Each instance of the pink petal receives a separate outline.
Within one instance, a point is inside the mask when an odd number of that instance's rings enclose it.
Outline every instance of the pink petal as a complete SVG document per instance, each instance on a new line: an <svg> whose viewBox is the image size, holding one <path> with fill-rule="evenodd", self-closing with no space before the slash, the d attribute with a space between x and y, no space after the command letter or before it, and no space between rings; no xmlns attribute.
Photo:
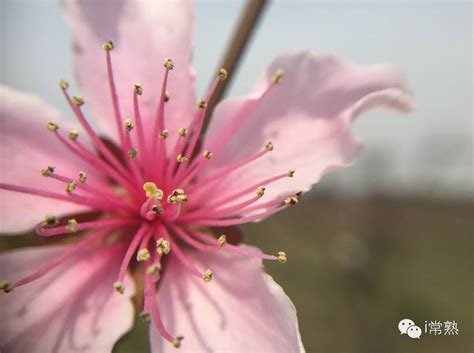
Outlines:
<svg viewBox="0 0 474 353"><path fill-rule="evenodd" d="M244 158L260 150L267 141L272 141L275 147L273 152L242 170L240 174L233 174L224 182L228 191L239 185L251 185L270 176L280 174L290 169L297 169L293 179L287 178L270 186L262 202L275 195L299 189L303 191L309 190L325 172L350 164L358 154L361 148L361 144L351 131L350 122L359 114L371 109L386 108L406 113L411 107L411 102L406 93L402 76L395 68L385 65L357 66L332 56L307 53L286 54L276 59L257 83L252 93L249 97L223 101L216 109L204 146L217 151L214 166L218 167ZM236 131L230 139L224 141L223 149L219 151L219 143L214 143L219 131L233 120L242 122L236 124ZM271 79L275 71L280 68L284 71L281 85L274 85L266 96L262 97L263 92L271 85Z"/></svg>
<svg viewBox="0 0 474 353"><path fill-rule="evenodd" d="M7 183L62 193L65 187L63 183L42 176L40 171L49 165L56 166L57 173L76 179L79 171L87 171L89 180L101 181L100 177L84 163L72 156L46 127L47 122L51 121L59 124L61 131L66 134L73 129L70 122L64 119L57 110L35 96L19 92L4 86L0 86L0 115L2 126L0 130L0 157L2 161L2 166L0 174L0 181ZM50 212L58 216L78 212L84 209L76 204L43 198L1 190L0 205L0 211L2 218L0 225L0 232L19 232L28 230L43 219L45 213Z"/></svg>
<svg viewBox="0 0 474 353"><path fill-rule="evenodd" d="M190 64L194 32L193 4L188 1L142 1L122 0L118 1L94 0L83 1L73 0L62 0L63 12L72 30L74 47L74 61L77 77L83 94L98 124L107 135L117 138L110 93L107 79L105 55L101 45L108 40L113 40L116 48L111 52L115 79L123 117L133 117L133 84L137 82L143 86L144 94L139 98L145 126L151 126L159 100L164 69L163 65L165 58L171 58L175 64L168 81L171 99L166 105L166 128L171 131L175 131L180 127L186 127L195 106L194 89L194 75Z"/></svg>
<svg viewBox="0 0 474 353"><path fill-rule="evenodd" d="M172 258L166 267L158 290L157 299L164 324L171 334L185 336L179 352L224 352L229 353L252 352L304 352L299 333L295 308L280 286L275 283L270 276L264 273L261 260L222 252L212 254L199 252L187 251L187 255L195 265L204 269L211 268L214 273L211 283L205 283L182 268L177 260ZM152 325L150 331L152 352L158 353L175 352L175 348L170 343L163 340Z"/></svg>
<svg viewBox="0 0 474 353"><path fill-rule="evenodd" d="M120 254L123 249L111 246L81 254L58 266L43 277L23 286L14 289L11 293L1 295L0 314L2 318L2 333L0 337L0 351L9 353L80 352L111 352L114 343L133 326L133 308L130 299L134 291L133 281L127 277L125 296L114 291L113 286L117 273L109 270L120 266ZM67 247L48 247L28 248L11 251L0 256L0 278L12 280L28 275L68 248Z"/></svg>

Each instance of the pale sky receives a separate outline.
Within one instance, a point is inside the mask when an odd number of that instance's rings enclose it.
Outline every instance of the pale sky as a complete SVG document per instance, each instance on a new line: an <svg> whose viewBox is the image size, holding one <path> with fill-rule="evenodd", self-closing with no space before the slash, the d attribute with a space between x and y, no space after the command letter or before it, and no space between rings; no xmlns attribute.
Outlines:
<svg viewBox="0 0 474 353"><path fill-rule="evenodd" d="M329 2L317 1L274 1L269 5L230 89L228 96L245 95L264 68L278 55L287 51L306 50L332 53L361 64L390 63L399 66L405 74L416 103L416 112L406 116L387 113L372 113L357 122L354 130L365 141L366 149L361 159L352 167L327 176L320 187L341 192L361 193L375 187L398 193L408 193L420 188L433 195L473 195L472 156L473 118L472 110L473 88L473 34L472 27L473 7L471 1L370 1ZM67 108L57 88L57 80L64 77L69 79L73 78L69 45L69 30L61 18L55 1L0 0L1 57L0 68L0 81L15 88L35 93L66 112ZM200 1L196 7L197 19L195 57L195 68L198 74L198 90L202 93L215 69L242 6L242 1Z"/></svg>

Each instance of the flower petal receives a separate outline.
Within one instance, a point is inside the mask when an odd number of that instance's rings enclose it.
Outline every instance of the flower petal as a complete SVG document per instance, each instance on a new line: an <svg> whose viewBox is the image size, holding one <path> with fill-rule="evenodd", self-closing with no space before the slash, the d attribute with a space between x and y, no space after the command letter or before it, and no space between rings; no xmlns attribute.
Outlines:
<svg viewBox="0 0 474 353"><path fill-rule="evenodd" d="M98 0L61 0L64 15L72 30L74 47L74 60L76 75L86 100L89 104L93 114L99 125L107 135L116 139L117 133L115 128L111 97L108 84L105 57L102 45L106 40L114 40L115 47L111 54L118 95L123 117L133 117L133 84L139 82L143 88L143 96L140 97L141 111L145 126L151 126L159 100L164 69L163 63L166 58L172 58L175 67L170 73L168 88L171 94L171 99L166 105L166 128L171 131L175 131L180 127L186 127L195 105L194 88L194 74L190 64L193 43L194 29L193 4L189 1L140 1L122 0L116 1Z"/></svg>
<svg viewBox="0 0 474 353"><path fill-rule="evenodd" d="M1 182L51 191L64 192L64 184L58 181L43 177L40 171L48 166L56 166L59 174L73 178L77 177L79 171L87 171L90 180L101 181L100 177L84 163L67 151L46 127L47 122L51 121L59 124L61 130L67 131L72 124L63 118L57 110L35 96L19 92L7 87L0 85L0 116L2 127L0 131L0 157L2 161L0 176ZM76 213L85 208L72 203L54 200L8 191L1 190L0 205L0 213L2 217L0 224L0 232L19 232L28 230L43 219L45 213L50 212L58 216Z"/></svg>
<svg viewBox="0 0 474 353"><path fill-rule="evenodd" d="M327 171L350 164L361 149L361 144L351 131L350 122L360 113L377 108L390 108L404 113L411 109L411 102L405 91L403 79L398 70L386 65L358 66L341 60L333 56L307 53L285 54L276 59L259 81L249 97L227 100L217 106L204 146L217 152L213 166L217 167L231 163L250 155L261 149L267 141L272 141L275 147L273 152L242 170L240 174L232 174L224 182L228 190L233 190L236 183L246 185L253 184L272 175L277 175L290 169L297 169L293 179L287 178L272 185L267 189L266 198L286 192L299 189L303 191L309 190ZM277 69L283 69L283 79L280 85L272 85L272 77ZM227 126L233 126L229 139L218 139L219 131ZM270 91L264 94L270 86Z"/></svg>
<svg viewBox="0 0 474 353"><path fill-rule="evenodd" d="M122 296L115 292L112 286L116 275L110 268L120 268L120 254L123 249L116 246L110 246L81 254L58 266L41 278L23 286L16 288L9 294L0 293L0 314L2 318L2 333L0 337L0 350L8 353L81 352L110 352L115 342L133 326L133 308L130 299L134 292L133 283L129 277L125 284L127 288L126 295ZM29 248L11 251L0 256L0 278L17 279L30 274L53 258L59 255L69 247L49 247Z"/></svg>
<svg viewBox="0 0 474 353"><path fill-rule="evenodd" d="M175 258L171 258L165 269L158 291L157 299L165 327L173 334L182 334L184 338L180 352L225 352L229 353L252 352L304 352L299 333L295 308L280 286L275 283L270 276L264 273L261 260L223 252L215 253L207 253L189 251L185 253L195 265L202 268L210 268L215 272L211 283L206 283L187 272ZM163 340L151 324L150 335L152 352L158 353L174 352L173 345Z"/></svg>

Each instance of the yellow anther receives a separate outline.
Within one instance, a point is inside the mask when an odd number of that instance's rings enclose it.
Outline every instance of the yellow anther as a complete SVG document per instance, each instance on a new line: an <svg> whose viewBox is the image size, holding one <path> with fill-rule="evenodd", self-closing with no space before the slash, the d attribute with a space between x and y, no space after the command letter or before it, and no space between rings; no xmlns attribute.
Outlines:
<svg viewBox="0 0 474 353"><path fill-rule="evenodd" d="M160 138L162 139L166 139L169 135L169 131L165 129L166 130L163 130L160 134Z"/></svg>
<svg viewBox="0 0 474 353"><path fill-rule="evenodd" d="M181 346L181 341L185 338L182 336L178 336L172 340L172 345L176 348L180 348Z"/></svg>
<svg viewBox="0 0 474 353"><path fill-rule="evenodd" d="M123 122L124 126L127 132L128 130L129 132L133 130L134 126L131 120L129 119L125 119Z"/></svg>
<svg viewBox="0 0 474 353"><path fill-rule="evenodd" d="M301 191L297 191L295 194L296 198L298 198L298 199L302 196L303 192L304 191L299 190Z"/></svg>
<svg viewBox="0 0 474 353"><path fill-rule="evenodd" d="M59 128L59 125L53 122L48 122L47 125L47 129L52 132L56 132Z"/></svg>
<svg viewBox="0 0 474 353"><path fill-rule="evenodd" d="M0 290L2 290L6 293L7 293L11 292L14 288L14 285L10 282L5 280L1 280L0 283Z"/></svg>
<svg viewBox="0 0 474 353"><path fill-rule="evenodd" d="M180 153L177 157L178 164L179 163L181 164L186 162L187 161L187 157L186 157L181 154Z"/></svg>
<svg viewBox="0 0 474 353"><path fill-rule="evenodd" d="M294 169L290 169L288 172L288 175L289 177L293 177L295 173L295 170Z"/></svg>
<svg viewBox="0 0 474 353"><path fill-rule="evenodd" d="M266 189L265 187L261 186L259 187L258 187L256 191L256 194L258 197L262 197L263 196Z"/></svg>
<svg viewBox="0 0 474 353"><path fill-rule="evenodd" d="M265 148L269 151L273 151L274 147L273 143L270 141L265 144Z"/></svg>
<svg viewBox="0 0 474 353"><path fill-rule="evenodd" d="M162 215L164 213L164 209L161 207L157 205L153 205L151 209L153 212L159 215Z"/></svg>
<svg viewBox="0 0 474 353"><path fill-rule="evenodd" d="M151 315L149 313L142 311L139 315L142 321L146 324L150 324L152 320Z"/></svg>
<svg viewBox="0 0 474 353"><path fill-rule="evenodd" d="M87 179L87 174L85 172L81 171L78 174L79 180L81 183L85 183Z"/></svg>
<svg viewBox="0 0 474 353"><path fill-rule="evenodd" d="M169 195L167 198L167 202L171 204L173 204L177 202L177 199L175 195Z"/></svg>
<svg viewBox="0 0 474 353"><path fill-rule="evenodd" d="M120 281L115 281L117 282L114 282L113 286L118 293L123 294L124 294L125 290L125 288L124 284Z"/></svg>
<svg viewBox="0 0 474 353"><path fill-rule="evenodd" d="M298 198L296 197L289 197L285 199L284 202L285 205L294 205L298 203Z"/></svg>
<svg viewBox="0 0 474 353"><path fill-rule="evenodd" d="M207 269L203 274L202 278L203 280L203 281L207 283L211 281L213 276L213 272L209 269Z"/></svg>
<svg viewBox="0 0 474 353"><path fill-rule="evenodd" d="M83 105L84 105L85 101L81 96L74 96L72 97L71 98L72 102L75 106L79 107Z"/></svg>
<svg viewBox="0 0 474 353"><path fill-rule="evenodd" d="M45 226L48 227L53 227L60 223L57 217L51 214L46 214L44 218Z"/></svg>
<svg viewBox="0 0 474 353"><path fill-rule="evenodd" d="M69 139L73 141L77 140L78 136L79 138L79 132L77 130L73 130L68 133L68 135Z"/></svg>
<svg viewBox="0 0 474 353"><path fill-rule="evenodd" d="M164 100L164 102L168 102L169 101L171 96L169 91L165 91Z"/></svg>
<svg viewBox="0 0 474 353"><path fill-rule="evenodd" d="M185 193L184 189L178 189L180 188L173 190L173 193L176 195L185 195Z"/></svg>
<svg viewBox="0 0 474 353"><path fill-rule="evenodd" d="M177 202L187 202L188 200L188 196L186 195L177 195L176 198Z"/></svg>
<svg viewBox="0 0 474 353"><path fill-rule="evenodd" d="M283 76L283 70L279 69L277 69L274 74L272 78L272 82L275 84L280 84L282 82Z"/></svg>
<svg viewBox="0 0 474 353"><path fill-rule="evenodd" d="M227 80L225 79L228 77L228 73L226 69L222 68L219 71L218 76L221 81Z"/></svg>
<svg viewBox="0 0 474 353"><path fill-rule="evenodd" d="M62 79L60 80L59 81L59 85L62 90L67 90L69 88L69 84L66 80Z"/></svg>
<svg viewBox="0 0 474 353"><path fill-rule="evenodd" d="M167 202L169 203L184 202L188 201L188 197L183 189L175 189L167 198Z"/></svg>
<svg viewBox="0 0 474 353"><path fill-rule="evenodd" d="M154 182L146 182L143 184L143 188L147 197L153 197L157 200L162 200L164 196L164 194L162 190L158 188Z"/></svg>
<svg viewBox="0 0 474 353"><path fill-rule="evenodd" d="M136 157L138 153L138 151L134 148L132 148L128 150L128 156L133 159L136 158Z"/></svg>
<svg viewBox="0 0 474 353"><path fill-rule="evenodd" d="M137 95L141 95L143 94L143 90L142 86L138 83L135 83L134 86L134 90Z"/></svg>
<svg viewBox="0 0 474 353"><path fill-rule="evenodd" d="M46 168L41 170L41 174L46 177L50 177L54 172L55 168L54 166L47 166Z"/></svg>
<svg viewBox="0 0 474 353"><path fill-rule="evenodd" d="M104 50L108 52L109 51L113 50L114 48L114 43L110 40L109 40L105 42L102 46Z"/></svg>
<svg viewBox="0 0 474 353"><path fill-rule="evenodd" d="M172 70L174 68L174 64L172 60L168 58L166 59L165 59L164 63L164 67L168 70Z"/></svg>
<svg viewBox="0 0 474 353"><path fill-rule="evenodd" d="M74 219L69 219L65 228L68 233L76 233L78 230L78 222Z"/></svg>
<svg viewBox="0 0 474 353"><path fill-rule="evenodd" d="M287 261L287 256L285 252L281 251L280 250L277 254L277 258L279 262L283 264L284 263Z"/></svg>
<svg viewBox="0 0 474 353"><path fill-rule="evenodd" d="M179 136L184 137L187 135L187 129L185 128L179 128L178 133Z"/></svg>
<svg viewBox="0 0 474 353"><path fill-rule="evenodd" d="M214 154L211 152L206 150L206 151L203 152L203 155L206 159L211 160L213 158Z"/></svg>
<svg viewBox="0 0 474 353"><path fill-rule="evenodd" d="M136 256L137 261L145 261L149 260L151 256L149 250L146 248L142 248L144 249L140 249L137 253L137 258Z"/></svg>
<svg viewBox="0 0 474 353"><path fill-rule="evenodd" d="M227 235L220 235L218 239L219 246L221 246L221 247L225 245L227 243L226 236Z"/></svg>
<svg viewBox="0 0 474 353"><path fill-rule="evenodd" d="M147 268L146 273L148 275L152 275L157 274L160 270L161 272L161 264L159 263L154 263Z"/></svg>
<svg viewBox="0 0 474 353"><path fill-rule="evenodd" d="M159 256L167 255L170 251L170 245L169 241L162 238L161 238L156 241L156 250Z"/></svg>
<svg viewBox="0 0 474 353"><path fill-rule="evenodd" d="M73 180L69 181L66 185L65 190L67 193L71 193L72 192L76 189L77 185L78 184L74 181Z"/></svg>
<svg viewBox="0 0 474 353"><path fill-rule="evenodd" d="M203 109L205 109L207 107L207 103L203 100L198 100L197 103L197 107Z"/></svg>

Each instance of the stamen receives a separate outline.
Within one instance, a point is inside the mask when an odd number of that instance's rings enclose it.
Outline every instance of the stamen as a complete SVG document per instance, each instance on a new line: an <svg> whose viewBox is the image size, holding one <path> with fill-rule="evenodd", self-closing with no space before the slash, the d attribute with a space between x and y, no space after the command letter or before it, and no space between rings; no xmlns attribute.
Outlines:
<svg viewBox="0 0 474 353"><path fill-rule="evenodd" d="M226 69L222 68L219 71L218 76L221 81L223 81L227 79L228 75L228 73Z"/></svg>
<svg viewBox="0 0 474 353"><path fill-rule="evenodd" d="M292 178L294 176L295 172L295 170L294 169L290 169L288 172L288 176Z"/></svg>
<svg viewBox="0 0 474 353"><path fill-rule="evenodd" d="M159 238L156 242L156 250L158 255L160 256L167 255L170 251L171 250L170 243L168 240L161 238Z"/></svg>
<svg viewBox="0 0 474 353"><path fill-rule="evenodd" d="M188 201L188 197L183 189L176 189L168 196L167 201L168 203L172 204L178 202L186 202Z"/></svg>
<svg viewBox="0 0 474 353"><path fill-rule="evenodd" d="M290 197L285 199L284 202L285 205L294 205L298 203L299 201L297 197L296 196L294 197Z"/></svg>
<svg viewBox="0 0 474 353"><path fill-rule="evenodd" d="M62 79L59 80L59 85L62 90L65 90L69 88L69 84L66 80Z"/></svg>
<svg viewBox="0 0 474 353"><path fill-rule="evenodd" d="M134 126L131 120L129 119L125 119L123 122L124 126L126 130L127 131L129 132L133 130L134 128Z"/></svg>
<svg viewBox="0 0 474 353"><path fill-rule="evenodd" d="M207 283L211 281L213 276L213 272L209 269L207 269L203 274L203 281Z"/></svg>
<svg viewBox="0 0 474 353"><path fill-rule="evenodd" d="M79 180L81 183L85 183L87 180L87 174L85 172L81 171L78 174Z"/></svg>
<svg viewBox="0 0 474 353"><path fill-rule="evenodd" d="M59 125L53 122L48 122L47 125L47 129L52 132L56 132L59 128Z"/></svg>
<svg viewBox="0 0 474 353"><path fill-rule="evenodd" d="M197 103L197 107L201 109L206 109L207 107L207 102L206 102L203 100L198 100Z"/></svg>
<svg viewBox="0 0 474 353"><path fill-rule="evenodd" d="M80 107L85 104L85 100L80 96L72 96L71 99L72 103L77 107Z"/></svg>
<svg viewBox="0 0 474 353"><path fill-rule="evenodd" d="M165 91L164 100L164 102L168 102L169 101L171 96L169 91Z"/></svg>
<svg viewBox="0 0 474 353"><path fill-rule="evenodd" d="M78 184L74 181L73 180L69 181L66 185L65 190L67 193L71 193L72 192L76 189L77 185Z"/></svg>
<svg viewBox="0 0 474 353"><path fill-rule="evenodd" d="M203 152L203 155L206 159L211 160L213 158L214 154L211 152L206 150L206 151Z"/></svg>
<svg viewBox="0 0 474 353"><path fill-rule="evenodd" d="M168 70L172 70L174 68L174 64L172 60L168 58L166 59L165 59L164 63L164 67Z"/></svg>
<svg viewBox="0 0 474 353"><path fill-rule="evenodd" d="M138 151L134 148L130 148L127 153L128 155L131 159L135 159L138 153Z"/></svg>
<svg viewBox="0 0 474 353"><path fill-rule="evenodd" d="M114 48L114 43L110 40L109 40L105 42L102 47L103 47L104 50L108 52L113 50Z"/></svg>
<svg viewBox="0 0 474 353"><path fill-rule="evenodd" d="M153 205L151 209L152 209L153 212L159 215L163 215L164 211L165 210L161 207L157 205Z"/></svg>
<svg viewBox="0 0 474 353"><path fill-rule="evenodd" d="M138 83L135 83L134 86L134 90L137 95L141 95L143 94L143 90L142 86Z"/></svg>
<svg viewBox="0 0 474 353"><path fill-rule="evenodd" d="M68 133L68 135L69 139L73 141L77 140L78 136L79 138L79 132L77 130L73 130Z"/></svg>
<svg viewBox="0 0 474 353"><path fill-rule="evenodd" d="M160 201L163 199L164 195L163 191L157 187L155 183L151 182L147 182L143 184L143 188L145 192L145 193L148 198L153 197L157 200L161 200Z"/></svg>
<svg viewBox="0 0 474 353"><path fill-rule="evenodd" d="M162 268L160 263L156 263L151 265L147 268L146 273L148 275L154 275L158 273L161 269Z"/></svg>
<svg viewBox="0 0 474 353"><path fill-rule="evenodd" d="M187 161L187 157L186 157L181 154L179 154L176 159L178 163L182 164L186 162Z"/></svg>
<svg viewBox="0 0 474 353"><path fill-rule="evenodd" d="M177 337L173 339L172 344L175 348L180 348L181 346L181 341L185 338L182 336L177 336Z"/></svg>
<svg viewBox="0 0 474 353"><path fill-rule="evenodd" d="M142 262L140 261L145 261L149 260L151 256L149 250L146 248L142 248L144 249L140 249L137 253L137 261Z"/></svg>
<svg viewBox="0 0 474 353"><path fill-rule="evenodd" d="M152 320L151 315L147 312L144 311L139 314L141 320L146 324L150 324Z"/></svg>
<svg viewBox="0 0 474 353"><path fill-rule="evenodd" d="M53 166L47 166L46 168L41 170L41 174L45 177L49 177L54 173L55 167Z"/></svg>
<svg viewBox="0 0 474 353"><path fill-rule="evenodd" d="M285 252L281 251L280 250L277 254L278 261L283 264L286 263L287 259L287 256Z"/></svg>
<svg viewBox="0 0 474 353"><path fill-rule="evenodd" d="M59 219L55 216L50 214L46 214L45 217L45 227L50 228L55 226L59 224Z"/></svg>
<svg viewBox="0 0 474 353"><path fill-rule="evenodd" d="M265 144L265 148L269 151L273 151L274 147L271 141L270 141Z"/></svg>
<svg viewBox="0 0 474 353"><path fill-rule="evenodd" d="M14 288L14 285L10 282L5 280L1 280L0 283L0 290L2 290L6 293L10 293Z"/></svg>
<svg viewBox="0 0 474 353"><path fill-rule="evenodd" d="M169 131L165 129L166 130L161 131L160 136L161 139L166 139L169 135Z"/></svg>
<svg viewBox="0 0 474 353"><path fill-rule="evenodd" d="M73 218L74 219L70 219L67 221L67 225L65 226L65 230L69 233L76 233L78 230L78 222Z"/></svg>
<svg viewBox="0 0 474 353"><path fill-rule="evenodd" d="M221 247L225 245L227 243L226 236L227 235L221 235L218 239L219 246L221 246Z"/></svg>
<svg viewBox="0 0 474 353"><path fill-rule="evenodd" d="M125 288L124 284L120 281L115 281L117 282L114 282L113 286L118 293L123 294L124 294L125 290Z"/></svg>
<svg viewBox="0 0 474 353"><path fill-rule="evenodd" d="M179 136L182 137L186 137L187 133L187 132L186 128L179 128L178 133Z"/></svg>
<svg viewBox="0 0 474 353"><path fill-rule="evenodd" d="M263 196L266 189L265 187L261 186L257 188L256 194L258 197L262 197Z"/></svg>
<svg viewBox="0 0 474 353"><path fill-rule="evenodd" d="M277 69L272 78L272 82L275 84L281 84L283 77L283 70L279 69Z"/></svg>

